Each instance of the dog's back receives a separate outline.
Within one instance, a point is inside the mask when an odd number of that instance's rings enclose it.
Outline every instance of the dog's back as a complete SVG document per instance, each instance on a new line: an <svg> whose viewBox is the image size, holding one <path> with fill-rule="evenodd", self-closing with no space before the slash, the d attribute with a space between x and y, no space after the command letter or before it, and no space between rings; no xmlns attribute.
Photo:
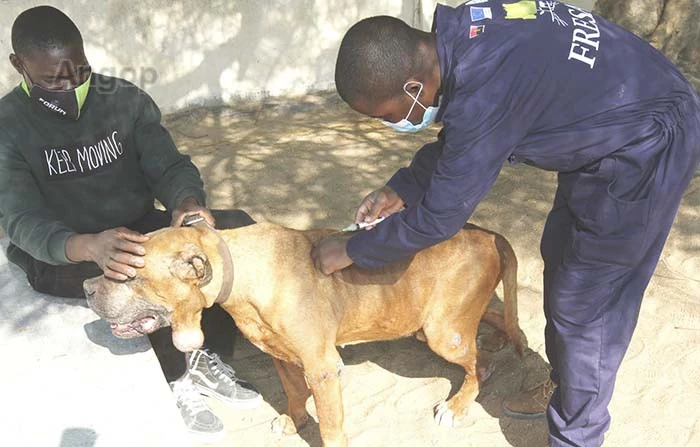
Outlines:
<svg viewBox="0 0 700 447"><path fill-rule="evenodd" d="M265 282L255 281L266 292L251 294L264 301L279 293L281 299L274 299L275 305L285 307L290 313L303 308L305 315L313 321L332 321L336 335L336 344L349 344L367 341L392 339L411 335L427 324L431 325L457 316L476 328L500 280L504 280L505 324L499 325L515 343L518 349L522 349L517 321L516 279L517 263L512 249L504 237L474 226L462 230L452 238L418 253L415 257L377 269L363 269L354 265L328 276L315 270L309 254L313 245L324 237L337 232L333 230L296 230L269 223L260 223L248 227L224 232L226 239L235 238L235 250L245 251L265 261L268 265L253 267L257 272L244 273L254 262L251 258L242 265L234 260L238 272L259 277L264 270L270 274Z"/></svg>

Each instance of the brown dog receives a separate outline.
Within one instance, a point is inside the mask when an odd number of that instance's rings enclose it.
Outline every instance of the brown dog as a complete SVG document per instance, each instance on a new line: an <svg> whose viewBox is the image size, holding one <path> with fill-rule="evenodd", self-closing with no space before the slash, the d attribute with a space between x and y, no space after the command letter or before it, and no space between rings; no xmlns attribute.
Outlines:
<svg viewBox="0 0 700 447"><path fill-rule="evenodd" d="M476 334L481 317L506 332L521 354L523 346L517 321L516 279L517 261L511 246L502 236L474 227L463 230L451 239L419 253L412 259L377 270L364 270L353 266L326 277L314 268L309 254L314 243L331 232L327 231L299 231L261 223L237 229L215 231L205 225L189 228L169 228L154 232L146 244L145 265L132 280L119 283L100 277L86 281L84 286L89 305L100 316L110 322L115 336L128 337L151 332L167 324L172 326L174 343L179 350L186 352L199 348L203 341L200 323L202 309L218 302L234 319L241 332L254 344L272 356L288 398L288 412L275 420L275 428L289 434L294 433L309 419L304 405L310 394L314 396L321 435L325 446L344 446L348 444L343 429L343 410L339 377L343 365L336 346L370 341L394 339L420 333L433 351L447 360L465 367L466 376L461 389L448 401L437 405L435 412L437 423L454 426L465 414L480 390L476 370L477 357ZM504 316L486 309L497 285L502 279L504 286Z"/></svg>

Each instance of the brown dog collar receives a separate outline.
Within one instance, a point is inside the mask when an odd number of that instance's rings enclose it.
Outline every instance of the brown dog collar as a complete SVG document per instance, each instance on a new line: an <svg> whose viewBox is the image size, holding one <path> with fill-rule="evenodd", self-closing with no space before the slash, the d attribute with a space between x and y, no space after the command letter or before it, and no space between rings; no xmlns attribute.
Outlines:
<svg viewBox="0 0 700 447"><path fill-rule="evenodd" d="M228 299L232 291L234 271L233 263L231 255L227 245L224 240L214 229L210 227L212 231L214 231L219 239L218 241L217 248L222 261L223 276L221 288L217 297L214 303L222 303Z"/></svg>
<svg viewBox="0 0 700 447"><path fill-rule="evenodd" d="M218 239L217 248L218 253L222 261L222 284L218 295L214 303L222 303L229 297L232 290L233 282L234 270L232 258L229 250L224 240L212 226L208 224L204 218L198 214L196 215L186 216L182 224L184 226L203 226L216 235Z"/></svg>

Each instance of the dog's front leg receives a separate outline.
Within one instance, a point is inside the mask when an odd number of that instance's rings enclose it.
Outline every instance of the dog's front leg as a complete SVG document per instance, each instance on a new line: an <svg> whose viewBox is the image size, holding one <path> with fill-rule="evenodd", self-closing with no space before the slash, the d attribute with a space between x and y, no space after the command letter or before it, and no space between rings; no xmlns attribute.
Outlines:
<svg viewBox="0 0 700 447"><path fill-rule="evenodd" d="M342 361L334 345L327 353L319 358L305 359L304 370L306 380L313 394L319 422L319 428L324 447L347 447L347 438L343 429L344 416L341 390L340 375L343 365Z"/></svg>
<svg viewBox="0 0 700 447"><path fill-rule="evenodd" d="M306 402L311 393L306 383L303 371L300 367L288 362L273 358L273 362L277 370L288 400L288 405L287 414L282 415L275 419L272 424L273 431L290 435L295 434L308 420L309 416L306 410Z"/></svg>

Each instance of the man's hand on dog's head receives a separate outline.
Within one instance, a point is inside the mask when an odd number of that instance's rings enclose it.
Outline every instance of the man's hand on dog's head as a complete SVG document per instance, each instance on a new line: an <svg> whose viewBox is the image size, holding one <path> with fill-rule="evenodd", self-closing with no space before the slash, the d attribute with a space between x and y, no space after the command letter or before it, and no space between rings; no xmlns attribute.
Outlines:
<svg viewBox="0 0 700 447"><path fill-rule="evenodd" d="M147 241L149 237L124 227L120 227L93 234L77 234L70 237L66 244L66 255L71 261L78 262L88 261L95 262L103 271L106 278L122 281L134 277L137 269L144 266L145 249L141 244Z"/></svg>
<svg viewBox="0 0 700 447"><path fill-rule="evenodd" d="M75 234L67 239L65 251L67 258L74 262L94 262L101 268L106 278L122 281L135 277L138 269L144 267L144 259L145 249L141 244L147 241L149 237L124 227L120 227L93 234ZM171 225L179 227L186 216L197 214L203 217L207 223L214 227L215 221L209 210L199 205L196 199L188 196L182 203L180 207L173 211Z"/></svg>

